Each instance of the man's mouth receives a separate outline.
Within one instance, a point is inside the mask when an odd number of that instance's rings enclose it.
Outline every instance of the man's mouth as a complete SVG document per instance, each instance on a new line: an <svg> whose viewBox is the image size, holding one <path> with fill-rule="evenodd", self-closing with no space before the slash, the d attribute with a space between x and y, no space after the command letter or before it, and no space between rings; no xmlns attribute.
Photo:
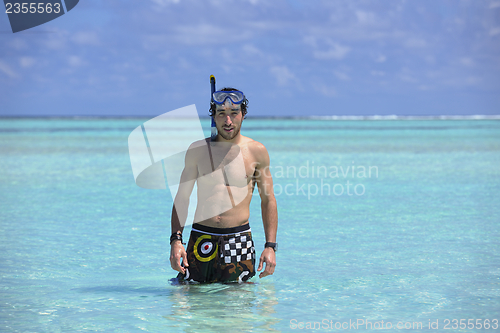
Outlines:
<svg viewBox="0 0 500 333"><path fill-rule="evenodd" d="M231 133L234 129L234 127L223 127L223 130L229 133L230 131Z"/></svg>

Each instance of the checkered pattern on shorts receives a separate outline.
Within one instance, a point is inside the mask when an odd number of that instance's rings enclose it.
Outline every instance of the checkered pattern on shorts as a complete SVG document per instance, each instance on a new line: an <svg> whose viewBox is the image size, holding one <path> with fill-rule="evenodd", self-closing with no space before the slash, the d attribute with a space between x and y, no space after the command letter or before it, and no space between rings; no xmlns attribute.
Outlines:
<svg viewBox="0 0 500 333"><path fill-rule="evenodd" d="M250 260L254 258L255 254L255 250L251 238L245 235L238 234L224 241L224 248L223 255L224 259L224 263L235 263L246 260Z"/></svg>

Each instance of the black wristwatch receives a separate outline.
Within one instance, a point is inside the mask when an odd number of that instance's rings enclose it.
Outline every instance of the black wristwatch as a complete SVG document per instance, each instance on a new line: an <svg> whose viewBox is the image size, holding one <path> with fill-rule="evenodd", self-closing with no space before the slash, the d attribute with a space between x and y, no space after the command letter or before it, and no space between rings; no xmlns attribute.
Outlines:
<svg viewBox="0 0 500 333"><path fill-rule="evenodd" d="M173 241L180 240L181 244L186 244L182 242L184 241L183 240L182 237L182 233L179 232L173 233L170 238L170 243L171 245Z"/></svg>
<svg viewBox="0 0 500 333"><path fill-rule="evenodd" d="M269 247L273 249L275 251L273 252L277 252L278 248L278 244L276 243L270 242L266 242L265 244L265 248L268 248Z"/></svg>

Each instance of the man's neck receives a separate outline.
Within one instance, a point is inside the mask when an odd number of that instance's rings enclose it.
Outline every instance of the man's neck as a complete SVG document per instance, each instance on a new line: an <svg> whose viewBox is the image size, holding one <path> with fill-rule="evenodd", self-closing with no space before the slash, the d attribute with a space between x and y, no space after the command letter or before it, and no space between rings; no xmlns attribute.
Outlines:
<svg viewBox="0 0 500 333"><path fill-rule="evenodd" d="M238 144L242 141L242 137L240 133L238 133L233 139L229 140L224 139L220 134L218 134L215 140L217 142L224 142L229 143Z"/></svg>

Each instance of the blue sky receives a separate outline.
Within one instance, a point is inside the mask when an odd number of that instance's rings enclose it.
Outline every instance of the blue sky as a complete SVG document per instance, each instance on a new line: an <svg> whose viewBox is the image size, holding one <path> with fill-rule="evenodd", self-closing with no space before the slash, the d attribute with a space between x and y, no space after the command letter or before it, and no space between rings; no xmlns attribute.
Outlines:
<svg viewBox="0 0 500 333"><path fill-rule="evenodd" d="M200 115L206 115L210 96L209 75L215 74L218 87L233 86L245 92L249 101L249 116L372 115L441 115L500 114L500 0L474 0L374 0L370 1L294 0L82 0L73 10L57 19L35 28L12 34L6 13L0 15L0 115L57 115L154 116L195 103Z"/></svg>

